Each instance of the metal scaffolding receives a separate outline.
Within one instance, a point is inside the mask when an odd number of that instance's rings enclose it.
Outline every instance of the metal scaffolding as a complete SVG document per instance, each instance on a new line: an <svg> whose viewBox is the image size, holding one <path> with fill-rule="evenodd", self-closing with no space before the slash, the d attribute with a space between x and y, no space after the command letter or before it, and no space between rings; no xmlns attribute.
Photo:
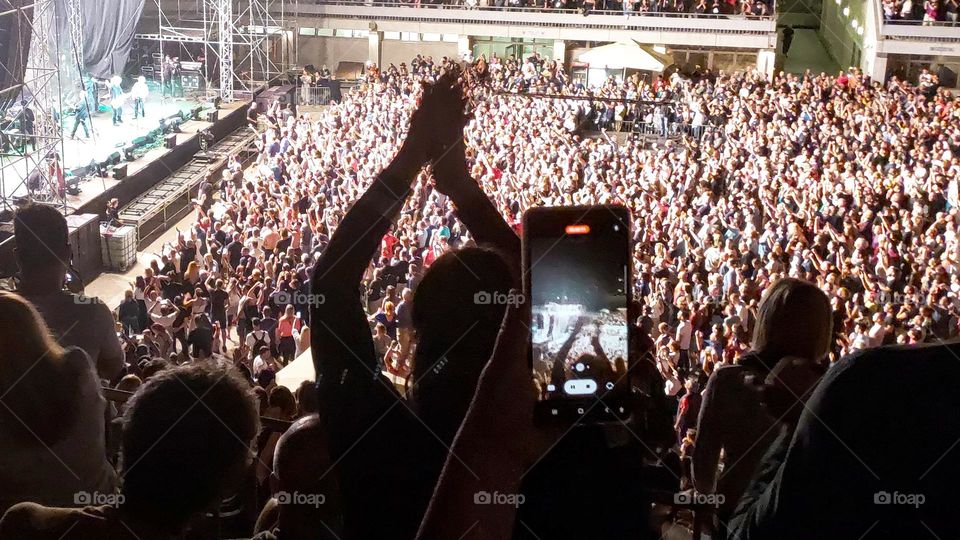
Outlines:
<svg viewBox="0 0 960 540"><path fill-rule="evenodd" d="M84 53L85 53L82 29L82 11L80 8L80 0L66 0L68 24L75 63L79 66L84 66Z"/></svg>
<svg viewBox="0 0 960 540"><path fill-rule="evenodd" d="M164 43L203 43L206 61L204 73L208 88L214 87L210 93L226 101L252 98L254 93L275 77L285 72L289 57L282 47L279 55L271 50L276 42L284 39L285 34L292 35L287 26L286 11L287 0L198 0L181 4L180 0L155 0L158 26L158 33L137 33L137 39L158 41L160 54L168 54ZM215 77L211 72L215 66L219 73Z"/></svg>
<svg viewBox="0 0 960 540"><path fill-rule="evenodd" d="M218 45L220 68L220 96L222 100L229 102L234 100L234 82L235 72L233 60L233 36L234 32L233 25L233 0L211 0L214 5L214 15L217 23L218 35Z"/></svg>
<svg viewBox="0 0 960 540"><path fill-rule="evenodd" d="M49 203L66 212L65 194L60 190L54 159L59 160L62 172L63 138L59 119L62 112L61 80L59 66L59 42L56 38L55 0L35 0L0 14L0 17L19 17L19 31L29 31L31 36L23 82L20 86L20 101L7 111L7 120L0 115L5 145L0 148L0 210L11 210L19 201L30 200ZM29 127L32 115L32 133ZM13 40L18 47L20 40ZM32 17L28 15L32 9Z"/></svg>

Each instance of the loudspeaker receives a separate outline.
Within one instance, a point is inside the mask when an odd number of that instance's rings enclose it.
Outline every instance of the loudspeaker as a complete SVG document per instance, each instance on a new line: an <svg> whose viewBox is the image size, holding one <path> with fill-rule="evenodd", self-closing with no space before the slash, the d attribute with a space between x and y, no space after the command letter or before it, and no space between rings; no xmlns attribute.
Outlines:
<svg viewBox="0 0 960 540"><path fill-rule="evenodd" d="M114 179L119 180L125 179L127 176L127 164L115 166L112 170Z"/></svg>
<svg viewBox="0 0 960 540"><path fill-rule="evenodd" d="M208 111L206 115L206 121L210 123L216 123L218 120L218 113L217 109L212 111Z"/></svg>
<svg viewBox="0 0 960 540"><path fill-rule="evenodd" d="M165 137L165 148L172 149L176 147L177 143L177 138L176 134L170 134Z"/></svg>

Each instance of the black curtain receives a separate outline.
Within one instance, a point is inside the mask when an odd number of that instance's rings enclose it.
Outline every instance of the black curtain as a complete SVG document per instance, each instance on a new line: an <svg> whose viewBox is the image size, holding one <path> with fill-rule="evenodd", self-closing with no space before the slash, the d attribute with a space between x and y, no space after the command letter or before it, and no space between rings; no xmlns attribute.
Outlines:
<svg viewBox="0 0 960 540"><path fill-rule="evenodd" d="M0 0L0 117L17 99L21 92L31 41L31 25L33 14L33 8L17 12L13 11L31 0Z"/></svg>
<svg viewBox="0 0 960 540"><path fill-rule="evenodd" d="M79 0L82 17L82 31L84 43L84 56L80 63L80 68L98 78L108 78L114 75L121 75L129 55L139 20L146 0ZM56 0L57 22L58 35L50 38L60 40L59 47L62 59L65 53L73 59L72 70L77 71L76 60L72 54L73 48L70 38L66 6L66 0Z"/></svg>

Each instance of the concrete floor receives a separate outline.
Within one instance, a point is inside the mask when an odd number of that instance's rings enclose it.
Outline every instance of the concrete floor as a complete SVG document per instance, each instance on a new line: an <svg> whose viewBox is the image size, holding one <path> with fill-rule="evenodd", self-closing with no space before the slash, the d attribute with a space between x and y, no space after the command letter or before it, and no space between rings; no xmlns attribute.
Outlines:
<svg viewBox="0 0 960 540"><path fill-rule="evenodd" d="M780 56L783 70L790 73L802 73L809 68L815 75L821 72L836 75L840 68L827 52L822 42L817 35L817 31L812 29L796 29L789 53L786 57Z"/></svg>
<svg viewBox="0 0 960 540"><path fill-rule="evenodd" d="M144 269L148 267L153 259L158 261L166 243L176 244L177 228L183 231L189 231L196 219L196 211L192 211L142 251L137 251L137 263L125 273L104 272L86 287L84 292L88 296L97 297L112 309L117 308L124 298L125 291L132 288L132 283L136 277L143 274Z"/></svg>

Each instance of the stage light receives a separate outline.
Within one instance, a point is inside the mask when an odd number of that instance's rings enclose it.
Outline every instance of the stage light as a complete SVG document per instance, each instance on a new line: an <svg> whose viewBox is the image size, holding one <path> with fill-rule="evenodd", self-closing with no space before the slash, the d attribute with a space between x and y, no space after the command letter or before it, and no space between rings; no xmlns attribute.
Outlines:
<svg viewBox="0 0 960 540"><path fill-rule="evenodd" d="M123 152L124 159L127 161L133 161L137 159L134 153L137 147L135 144L131 143L124 147Z"/></svg>
<svg viewBox="0 0 960 540"><path fill-rule="evenodd" d="M160 126L163 133L166 133L170 131L179 132L179 126L185 120L179 112L176 114L174 114L160 120Z"/></svg>
<svg viewBox="0 0 960 540"><path fill-rule="evenodd" d="M192 119L195 120L199 121L200 119L200 113L202 112L203 108L202 106L199 106L193 109L192 108L191 115Z"/></svg>
<svg viewBox="0 0 960 540"><path fill-rule="evenodd" d="M565 227L565 232L570 235L577 235L588 234L590 231L590 226L585 224L580 224L576 225L569 225Z"/></svg>
<svg viewBox="0 0 960 540"><path fill-rule="evenodd" d="M218 113L217 109L212 111L207 111L206 116L206 121L210 123L216 123L218 120Z"/></svg>
<svg viewBox="0 0 960 540"><path fill-rule="evenodd" d="M165 134L169 132L180 132L180 124L182 123L182 119L177 115L170 118L160 119L161 127L161 132Z"/></svg>

